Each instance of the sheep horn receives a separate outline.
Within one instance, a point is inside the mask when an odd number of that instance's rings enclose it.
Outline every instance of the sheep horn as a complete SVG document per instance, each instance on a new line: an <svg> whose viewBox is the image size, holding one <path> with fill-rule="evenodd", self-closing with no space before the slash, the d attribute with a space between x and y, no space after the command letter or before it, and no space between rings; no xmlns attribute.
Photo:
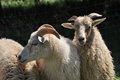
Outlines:
<svg viewBox="0 0 120 80"><path fill-rule="evenodd" d="M78 16L72 16L72 17L67 20L69 21L75 21L77 17Z"/></svg>
<svg viewBox="0 0 120 80"><path fill-rule="evenodd" d="M53 28L44 27L40 27L37 31L37 34L42 37L43 35L48 34L53 34L58 38L60 39L59 33Z"/></svg>
<svg viewBox="0 0 120 80"><path fill-rule="evenodd" d="M47 24L43 24L41 27L51 28L54 29L51 25Z"/></svg>
<svg viewBox="0 0 120 80"><path fill-rule="evenodd" d="M92 19L97 17L101 17L103 16L97 13L92 13L87 16L90 17Z"/></svg>

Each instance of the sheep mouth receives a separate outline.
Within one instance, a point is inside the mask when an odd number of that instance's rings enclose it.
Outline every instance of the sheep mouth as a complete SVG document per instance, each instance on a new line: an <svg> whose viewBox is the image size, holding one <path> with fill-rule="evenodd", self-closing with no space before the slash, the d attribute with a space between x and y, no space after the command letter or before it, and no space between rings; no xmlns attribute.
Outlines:
<svg viewBox="0 0 120 80"><path fill-rule="evenodd" d="M28 60L26 59L19 62L24 63Z"/></svg>
<svg viewBox="0 0 120 80"><path fill-rule="evenodd" d="M81 45L83 45L87 42L83 41L79 41L80 46Z"/></svg>

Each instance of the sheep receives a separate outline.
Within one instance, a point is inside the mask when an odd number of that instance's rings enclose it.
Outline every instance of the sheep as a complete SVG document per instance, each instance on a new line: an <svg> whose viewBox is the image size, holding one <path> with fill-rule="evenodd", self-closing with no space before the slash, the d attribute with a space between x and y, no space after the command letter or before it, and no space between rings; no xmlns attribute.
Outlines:
<svg viewBox="0 0 120 80"><path fill-rule="evenodd" d="M35 62L35 61L29 63L25 65L24 65L19 62L18 61L17 55L22 51L23 47L22 45L21 45L17 42L11 39L2 38L1 40L0 38L0 80L40 80L38 79L39 77L38 78L39 73L37 72L38 68L37 70L37 66Z"/></svg>
<svg viewBox="0 0 120 80"><path fill-rule="evenodd" d="M29 39L27 44L24 48L22 52L18 55L18 58L21 63L25 64L30 61L36 60L37 63L39 68L40 74L40 76L39 74L41 80L80 80L80 61L78 53L76 48L75 45L73 45L72 41L66 38L65 38L58 33L51 25L47 24L43 24L38 30L32 33L30 39Z"/></svg>
<svg viewBox="0 0 120 80"><path fill-rule="evenodd" d="M81 75L80 77L82 77L79 79L84 80L113 80L113 78L115 74L113 62L113 60L111 56L111 53L107 47L99 31L96 26L97 25L104 21L106 18L99 19L93 20L93 18L101 17L103 15L101 15L97 13L92 13L86 16L82 16L76 17L78 16L72 16L72 17L68 19L68 21L72 21L74 22L62 23L61 25L66 28L73 29L75 30L75 35L73 41L73 42L76 46L80 56L81 62L81 67L80 71Z"/></svg>

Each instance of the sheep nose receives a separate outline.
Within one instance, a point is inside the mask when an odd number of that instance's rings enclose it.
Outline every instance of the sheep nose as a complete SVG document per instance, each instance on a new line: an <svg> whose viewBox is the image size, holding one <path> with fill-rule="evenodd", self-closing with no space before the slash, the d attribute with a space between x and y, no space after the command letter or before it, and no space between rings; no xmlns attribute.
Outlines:
<svg viewBox="0 0 120 80"><path fill-rule="evenodd" d="M21 58L20 54L19 56L18 54L18 60L22 59Z"/></svg>
<svg viewBox="0 0 120 80"><path fill-rule="evenodd" d="M78 40L80 41L82 41L86 38L82 37L79 37Z"/></svg>

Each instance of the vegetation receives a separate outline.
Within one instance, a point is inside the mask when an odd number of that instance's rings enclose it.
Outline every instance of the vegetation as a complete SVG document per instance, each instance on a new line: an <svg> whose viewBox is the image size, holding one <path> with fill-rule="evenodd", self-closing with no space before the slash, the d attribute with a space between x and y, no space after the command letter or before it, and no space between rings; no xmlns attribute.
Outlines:
<svg viewBox="0 0 120 80"><path fill-rule="evenodd" d="M119 77L115 77L115 79L113 80L120 80L120 78Z"/></svg>
<svg viewBox="0 0 120 80"><path fill-rule="evenodd" d="M59 5L59 6L63 6L64 5L60 4L62 2L66 2L67 4L68 0L15 0L16 1L12 0L2 0L1 3L1 4L3 8L16 7L21 7L25 9L29 8L33 6L43 4L47 4L54 5L54 3L59 3ZM81 1L83 0L70 0L68 1L76 2Z"/></svg>

